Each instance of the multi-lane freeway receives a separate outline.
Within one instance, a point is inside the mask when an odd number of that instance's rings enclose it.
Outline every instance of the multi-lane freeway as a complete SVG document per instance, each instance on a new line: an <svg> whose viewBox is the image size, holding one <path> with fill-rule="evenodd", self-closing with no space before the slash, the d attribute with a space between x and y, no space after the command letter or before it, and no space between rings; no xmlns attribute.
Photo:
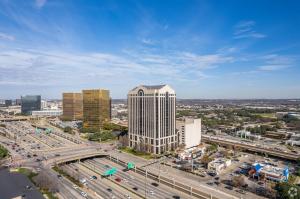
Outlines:
<svg viewBox="0 0 300 199"><path fill-rule="evenodd" d="M214 143L222 145L228 145L236 147L239 147L246 150L256 152L262 153L277 157L284 158L290 160L296 160L300 159L300 154L291 153L289 152L279 151L273 148L272 148L265 146L259 146L255 144L250 143L240 142L235 140L231 140L223 138L216 137L214 136L202 135L202 138L204 142L210 143Z"/></svg>

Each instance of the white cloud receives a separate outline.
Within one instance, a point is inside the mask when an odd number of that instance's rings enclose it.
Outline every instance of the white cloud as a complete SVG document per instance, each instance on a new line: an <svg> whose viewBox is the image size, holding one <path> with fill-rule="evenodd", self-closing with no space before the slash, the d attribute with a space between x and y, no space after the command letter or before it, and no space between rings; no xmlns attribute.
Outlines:
<svg viewBox="0 0 300 199"><path fill-rule="evenodd" d="M260 69L258 70L267 71L276 71L288 68L289 67L291 66L288 65L265 65L257 67Z"/></svg>
<svg viewBox="0 0 300 199"><path fill-rule="evenodd" d="M4 33L0 32L0 39L9 40L10 41L14 41L15 39L15 37L11 35Z"/></svg>
<svg viewBox="0 0 300 199"><path fill-rule="evenodd" d="M47 0L35 0L35 4L37 8L41 8L46 4Z"/></svg>
<svg viewBox="0 0 300 199"><path fill-rule="evenodd" d="M153 40L144 38L140 41L144 44L150 45L154 45L155 43Z"/></svg>
<svg viewBox="0 0 300 199"><path fill-rule="evenodd" d="M193 81L199 81L199 79L208 78L211 76L205 74L204 70L215 68L220 64L232 62L234 58L218 54L201 55L187 52L177 52L166 54L154 54L138 51L130 52L120 55L95 52L96 53L79 53L69 52L51 51L16 49L0 49L0 71L1 69L0 80L1 84L28 85L66 85L81 84L86 82L99 84L99 81L110 81L113 79L115 84L124 84L124 80L134 79L142 82L148 80L154 81L156 80L168 82Z"/></svg>
<svg viewBox="0 0 300 199"><path fill-rule="evenodd" d="M255 21L241 21L243 22L239 22L234 28L234 39L252 38L257 38L257 39L261 38L265 38L266 36L267 35L258 32L254 30L254 26L256 25Z"/></svg>

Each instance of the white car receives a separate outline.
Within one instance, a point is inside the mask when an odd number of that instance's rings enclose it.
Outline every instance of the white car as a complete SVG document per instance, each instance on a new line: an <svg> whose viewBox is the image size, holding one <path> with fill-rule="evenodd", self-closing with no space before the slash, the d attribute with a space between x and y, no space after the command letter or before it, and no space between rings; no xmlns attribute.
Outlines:
<svg viewBox="0 0 300 199"><path fill-rule="evenodd" d="M154 191L152 190L151 190L148 192L152 195L154 195Z"/></svg>
<svg viewBox="0 0 300 199"><path fill-rule="evenodd" d="M131 199L131 197L127 194L123 195L126 197L124 198Z"/></svg>
<svg viewBox="0 0 300 199"><path fill-rule="evenodd" d="M87 197L87 193L83 192L81 192L81 194L85 199Z"/></svg>
<svg viewBox="0 0 300 199"><path fill-rule="evenodd" d="M78 189L79 187L78 186L74 184L73 187L74 189Z"/></svg>

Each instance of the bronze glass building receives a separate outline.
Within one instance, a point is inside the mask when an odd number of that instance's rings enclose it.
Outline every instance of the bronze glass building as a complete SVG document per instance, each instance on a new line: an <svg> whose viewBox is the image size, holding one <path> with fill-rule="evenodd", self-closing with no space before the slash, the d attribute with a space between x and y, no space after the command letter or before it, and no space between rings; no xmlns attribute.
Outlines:
<svg viewBox="0 0 300 199"><path fill-rule="evenodd" d="M94 89L92 90L84 90L82 91L83 95L83 127L87 129L100 129L103 127L103 123L111 121L110 120L111 108L110 95L109 90L99 89Z"/></svg>
<svg viewBox="0 0 300 199"><path fill-rule="evenodd" d="M71 121L72 120L82 120L83 116L83 101L82 94L80 93L63 93L63 114L62 119Z"/></svg>

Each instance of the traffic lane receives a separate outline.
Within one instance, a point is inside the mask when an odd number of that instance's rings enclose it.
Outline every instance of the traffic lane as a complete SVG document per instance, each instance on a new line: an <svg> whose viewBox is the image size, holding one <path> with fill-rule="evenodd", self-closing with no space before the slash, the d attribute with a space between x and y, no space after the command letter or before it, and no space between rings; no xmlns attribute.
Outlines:
<svg viewBox="0 0 300 199"><path fill-rule="evenodd" d="M50 171L46 173L51 176L52 180L59 183L60 186L59 187L60 193L64 193L62 194L66 196L64 197L68 199L71 198L77 199L79 198L83 198L81 194L82 190L80 188L76 189L73 188L73 186L74 184L64 177L63 177L60 179L58 179L57 175L58 175L55 171L51 170L48 170ZM90 198L92 197L87 197Z"/></svg>
<svg viewBox="0 0 300 199"><path fill-rule="evenodd" d="M119 191L118 192L116 188L112 188L105 182L103 181L102 180L100 184L100 180L93 180L95 181L90 180L90 177L96 174L93 174L89 173L87 169L82 168L80 165L75 163L76 164L72 164L64 166L66 168L67 168L73 172L75 172L79 173L81 177L79 178L83 179L87 179L86 180L88 184L87 185L88 188L93 190L94 191L99 195L106 198L112 198L118 196L120 199L122 195L122 192ZM106 189L110 188L112 191L110 192ZM98 178L101 179L101 177Z"/></svg>
<svg viewBox="0 0 300 199"><path fill-rule="evenodd" d="M103 190L111 193L109 194L123 198L129 196L134 199L136 198L136 199L140 198L133 193L113 182L105 178L102 178L102 176L93 171L86 167L82 165L84 164L75 163L74 165L78 167L76 168L81 168L84 172L86 174L90 174L86 176L89 180L90 182L94 182L99 185L104 184L105 184L105 190ZM91 176L95 176L94 175L98 178L96 180L91 178ZM108 191L108 189L111 189L111 191Z"/></svg>
<svg viewBox="0 0 300 199"><path fill-rule="evenodd" d="M163 193L167 196L171 196L170 195L171 192L172 196L176 195L177 196L181 196L181 198L194 198L187 194L179 191L163 184L159 184L161 185L158 187L153 186L151 183L157 183L157 182L151 179L147 178L147 180L150 184L150 190L154 191L154 193ZM120 165L107 159L102 159L98 158L94 160L96 161L100 160L103 161L106 165L110 164L117 168L121 170L122 170L125 168ZM145 177L133 171L128 171L123 173L134 176L139 179L143 182L145 178Z"/></svg>
<svg viewBox="0 0 300 199"><path fill-rule="evenodd" d="M139 189L137 190L142 196L147 195L148 199L149 197L156 198L166 198L171 196L178 195L177 193L172 194L173 191L166 187L161 186L157 187L156 187L150 184L154 182L156 182L149 179L147 179L147 184L145 180L145 177L135 173L134 172L130 173L125 172L121 171L125 168L120 167L119 165L115 165L119 170L117 174L114 175L122 179L126 179L128 182L122 184L127 184L132 186L131 188L137 187ZM94 161L97 163L93 163L96 167L101 168L102 172L104 173L106 169L105 170L105 165L110 164L114 164L111 162L107 162L104 164L100 162ZM135 176L133 180L131 176ZM124 182L124 180L120 182ZM145 191L146 189L146 193L145 195Z"/></svg>
<svg viewBox="0 0 300 199"><path fill-rule="evenodd" d="M127 188L129 190L130 190L137 195L140 195L138 196L143 197L145 195L145 191L144 187L140 187L140 186L135 184L135 185L130 186L129 184L125 183L121 184L118 186L123 186ZM99 165L93 164L95 163L91 163L85 162L87 163L82 163L86 166L92 170L101 174L102 174L106 171L103 169L99 169ZM120 177L119 175L115 175L113 176L121 178ZM132 188L137 187L137 190L135 190ZM115 179L110 179L113 180ZM144 184L143 182L142 184Z"/></svg>
<svg viewBox="0 0 300 199"><path fill-rule="evenodd" d="M106 159L96 159L92 161L94 161L100 164L103 169L106 165L110 165L117 168L118 170L118 174L117 172L116 177L120 177L122 179L126 179L128 180L128 184L130 184L134 187L136 187L140 188L143 194L145 195L145 190L146 190L148 197L153 197L155 194L155 198L165 198L170 196L170 191L172 190L164 190L168 188L158 187L156 187L150 184L156 181L154 181L148 178L147 179L147 183L145 177L134 172L129 171L125 172L123 172L124 167L121 166L110 161ZM133 175L134 179L131 179ZM151 191L154 194L150 194ZM156 194L160 193L159 194L159 195Z"/></svg>

